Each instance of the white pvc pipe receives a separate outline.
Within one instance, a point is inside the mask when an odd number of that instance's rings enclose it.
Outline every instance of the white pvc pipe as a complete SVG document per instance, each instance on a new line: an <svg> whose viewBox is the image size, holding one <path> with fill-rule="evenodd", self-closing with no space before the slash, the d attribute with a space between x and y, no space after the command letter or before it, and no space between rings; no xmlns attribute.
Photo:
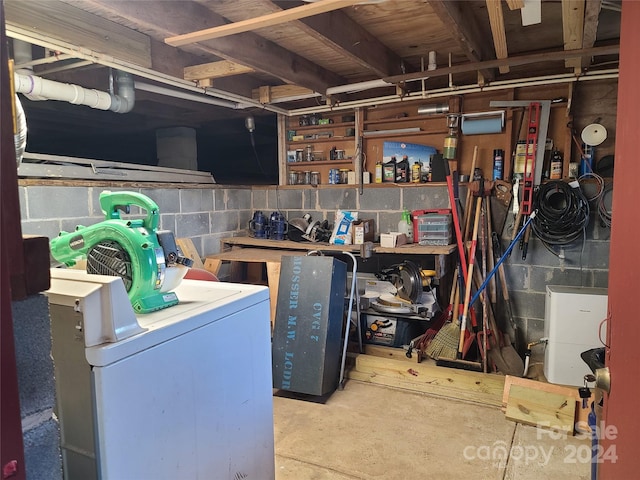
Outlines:
<svg viewBox="0 0 640 480"><path fill-rule="evenodd" d="M70 84L57 82L45 79L32 75L24 75L15 73L15 84L16 92L25 94L28 99L47 99L52 100L65 101L73 104L86 105L92 108L104 110L109 110L111 103L111 97L108 93L85 88Z"/></svg>
<svg viewBox="0 0 640 480"><path fill-rule="evenodd" d="M362 82L327 88L326 95L329 96L334 94L345 93L351 93L370 89L383 87L387 87L393 85L381 79L366 81Z"/></svg>
<svg viewBox="0 0 640 480"><path fill-rule="evenodd" d="M89 89L76 85L48 80L32 75L15 74L15 88L17 93L22 93L31 100L53 100L64 101L74 104L88 106L95 109L106 110L111 110L118 113L128 113L133 107L135 100L133 85L133 80L130 75L124 72L118 72L118 95L114 95L94 89Z"/></svg>

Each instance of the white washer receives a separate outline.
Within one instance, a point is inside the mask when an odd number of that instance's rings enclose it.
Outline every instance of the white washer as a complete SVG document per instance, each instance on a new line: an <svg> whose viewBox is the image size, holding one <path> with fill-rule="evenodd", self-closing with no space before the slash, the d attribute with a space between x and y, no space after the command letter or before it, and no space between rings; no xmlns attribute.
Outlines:
<svg viewBox="0 0 640 480"><path fill-rule="evenodd" d="M134 315L120 278L91 275L77 271L52 269L52 288L48 291L52 323L53 353L56 371L57 411L60 421L65 479L141 480L182 479L273 479L275 475L269 301L268 288L259 286L186 280L175 290L181 304L149 314ZM86 339L98 337L108 341L86 346Z"/></svg>

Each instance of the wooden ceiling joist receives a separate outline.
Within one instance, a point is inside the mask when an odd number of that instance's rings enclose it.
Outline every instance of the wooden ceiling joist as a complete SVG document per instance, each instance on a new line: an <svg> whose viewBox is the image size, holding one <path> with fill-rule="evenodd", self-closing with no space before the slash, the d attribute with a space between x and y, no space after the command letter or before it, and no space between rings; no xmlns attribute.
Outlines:
<svg viewBox="0 0 640 480"><path fill-rule="evenodd" d="M497 59L503 59L508 57L507 43L502 6L502 0L486 0L487 10L489 17L495 51ZM498 68L501 74L509 73L509 67L505 65Z"/></svg>
<svg viewBox="0 0 640 480"><path fill-rule="evenodd" d="M250 19L210 28L205 29L171 37L165 39L166 44L177 47L218 38L272 26L311 16L320 14L350 6L362 2L362 0L321 0L313 3L292 8Z"/></svg>
<svg viewBox="0 0 640 480"><path fill-rule="evenodd" d="M570 50L581 49L583 42L585 11L585 0L562 0L562 14L563 28L564 50ZM565 60L565 67L568 68L580 69L582 62L581 58L573 58Z"/></svg>
<svg viewBox="0 0 640 480"><path fill-rule="evenodd" d="M255 69L226 60L221 61L211 62L203 64L190 66L184 68L184 80L190 80L197 81L205 79L212 79L249 73L254 72Z"/></svg>
<svg viewBox="0 0 640 480"><path fill-rule="evenodd" d="M430 0L429 4L440 19L442 23L449 26L454 40L460 47L471 62L479 62L493 59L495 56L488 46L478 25L474 18L463 11L464 2L456 2L445 0ZM487 81L492 81L496 75L489 69L483 69L479 71Z"/></svg>
<svg viewBox="0 0 640 480"><path fill-rule="evenodd" d="M328 87L347 83L346 79L310 61L303 57L253 33L247 32L230 37L219 38L213 41L204 41L189 47L191 51L205 53L245 65L250 65L258 71L268 74L287 83L298 85L323 93ZM164 38L176 35L177 32L191 30L194 26L193 18L198 18L199 25L224 25L226 20L199 3L191 2L164 2L161 9L157 9L157 2L151 0L127 1L99 0L83 0L83 3L102 15L119 17L127 22L135 23L140 30Z"/></svg>
<svg viewBox="0 0 640 480"><path fill-rule="evenodd" d="M281 102L287 100L307 98L311 98L320 95L312 90L294 85L281 85L279 86L264 86L253 90L252 95L253 99L259 101L264 104Z"/></svg>
<svg viewBox="0 0 640 480"><path fill-rule="evenodd" d="M582 48L592 48L595 44L599 17L602 5L602 0L587 0L585 6L584 24ZM591 57L583 57L581 64L582 68L586 68L591 64Z"/></svg>

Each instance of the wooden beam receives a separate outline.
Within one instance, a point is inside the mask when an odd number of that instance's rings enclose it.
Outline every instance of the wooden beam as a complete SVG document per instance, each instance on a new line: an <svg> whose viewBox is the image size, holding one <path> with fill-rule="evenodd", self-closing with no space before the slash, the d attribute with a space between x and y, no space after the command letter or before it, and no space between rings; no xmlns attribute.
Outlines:
<svg viewBox="0 0 640 480"><path fill-rule="evenodd" d="M564 50L570 50L581 49L583 41L585 5L585 0L562 0L562 14L563 28ZM565 67L570 68L581 68L581 58L572 58L565 60Z"/></svg>
<svg viewBox="0 0 640 480"><path fill-rule="evenodd" d="M522 9L524 6L524 0L506 0L508 6L510 10Z"/></svg>
<svg viewBox="0 0 640 480"><path fill-rule="evenodd" d="M594 46L596 39L599 15L602 7L602 0L587 0L585 6L584 24L582 48L590 48ZM591 64L591 57L582 57L581 62L582 68L586 68Z"/></svg>
<svg viewBox="0 0 640 480"><path fill-rule="evenodd" d="M486 0L487 10L489 17L495 51L497 59L503 59L508 57L506 36L502 6L502 0ZM499 66L499 70L501 74L509 73L509 65Z"/></svg>
<svg viewBox="0 0 640 480"><path fill-rule="evenodd" d="M319 92L324 92L328 87L347 83L346 79L310 61L305 58L255 34L247 32L230 37L225 37L199 43L190 47L189 51L209 54L252 67L256 70L273 76L287 83L303 86ZM196 27L207 25L222 25L226 23L225 19L198 2L163 2L160 9L154 0L125 1L103 0L83 0L82 5L99 15L120 19L138 25L139 30L155 38L167 38L181 31L189 31Z"/></svg>
<svg viewBox="0 0 640 480"><path fill-rule="evenodd" d="M254 72L253 68L242 65L226 60L225 60L190 66L184 68L184 80L194 80L211 79Z"/></svg>
<svg viewBox="0 0 640 480"><path fill-rule="evenodd" d="M576 57L602 55L612 55L619 54L620 49L620 45L611 45L571 51L560 51L532 54L516 56L512 56L505 59L498 59L479 62L472 62L465 64L457 65L450 67L440 68L426 72L417 72L383 78L384 81L390 83L399 83L405 81L419 80L425 76L434 77L442 76L490 68L496 68L502 65L516 66L547 62L558 61Z"/></svg>
<svg viewBox="0 0 640 480"><path fill-rule="evenodd" d="M148 36L119 24L57 0L48 0L44 2L36 0L12 0L5 3L7 30L24 29L37 32L73 45L118 58L145 67L151 67L150 40Z"/></svg>
<svg viewBox="0 0 640 480"><path fill-rule="evenodd" d="M189 33L166 38L165 42L172 46L182 46L235 34L241 33L272 26L327 12L360 3L363 0L321 0L316 2L265 15L255 18L232 23Z"/></svg>
<svg viewBox="0 0 640 480"><path fill-rule="evenodd" d="M432 8L443 24L449 28L453 39L463 51L467 57L472 62L478 62L493 59L495 56L489 47L479 26L481 22L476 20L470 13L470 9L463 12L464 2L451 1L445 0L430 0L429 3ZM491 81L495 78L494 72L488 68L484 68L480 71L486 80Z"/></svg>
<svg viewBox="0 0 640 480"><path fill-rule="evenodd" d="M261 102L262 103L276 103L284 99L298 97L306 97L310 98L319 95L312 90L294 85L281 85L279 86L265 86L253 90L252 94L252 98ZM269 101L263 102L263 98L268 98Z"/></svg>
<svg viewBox="0 0 640 480"><path fill-rule="evenodd" d="M328 13L303 19L299 22L301 29L317 42L322 44L334 50L340 56L347 57L351 61L369 70L378 77L411 72L415 70L412 66L403 63L403 59L342 11L333 11Z"/></svg>

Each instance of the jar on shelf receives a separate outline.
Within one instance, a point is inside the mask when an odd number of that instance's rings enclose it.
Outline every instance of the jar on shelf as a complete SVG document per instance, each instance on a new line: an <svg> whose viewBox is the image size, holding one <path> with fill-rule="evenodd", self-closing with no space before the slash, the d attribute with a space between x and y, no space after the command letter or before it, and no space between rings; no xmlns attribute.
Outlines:
<svg viewBox="0 0 640 480"><path fill-rule="evenodd" d="M310 174L310 184L314 186L318 186L321 182L321 177L320 172L316 171L311 171Z"/></svg>
<svg viewBox="0 0 640 480"><path fill-rule="evenodd" d="M288 175L288 184L291 185L296 185L298 181L298 172L296 171L290 171Z"/></svg>

